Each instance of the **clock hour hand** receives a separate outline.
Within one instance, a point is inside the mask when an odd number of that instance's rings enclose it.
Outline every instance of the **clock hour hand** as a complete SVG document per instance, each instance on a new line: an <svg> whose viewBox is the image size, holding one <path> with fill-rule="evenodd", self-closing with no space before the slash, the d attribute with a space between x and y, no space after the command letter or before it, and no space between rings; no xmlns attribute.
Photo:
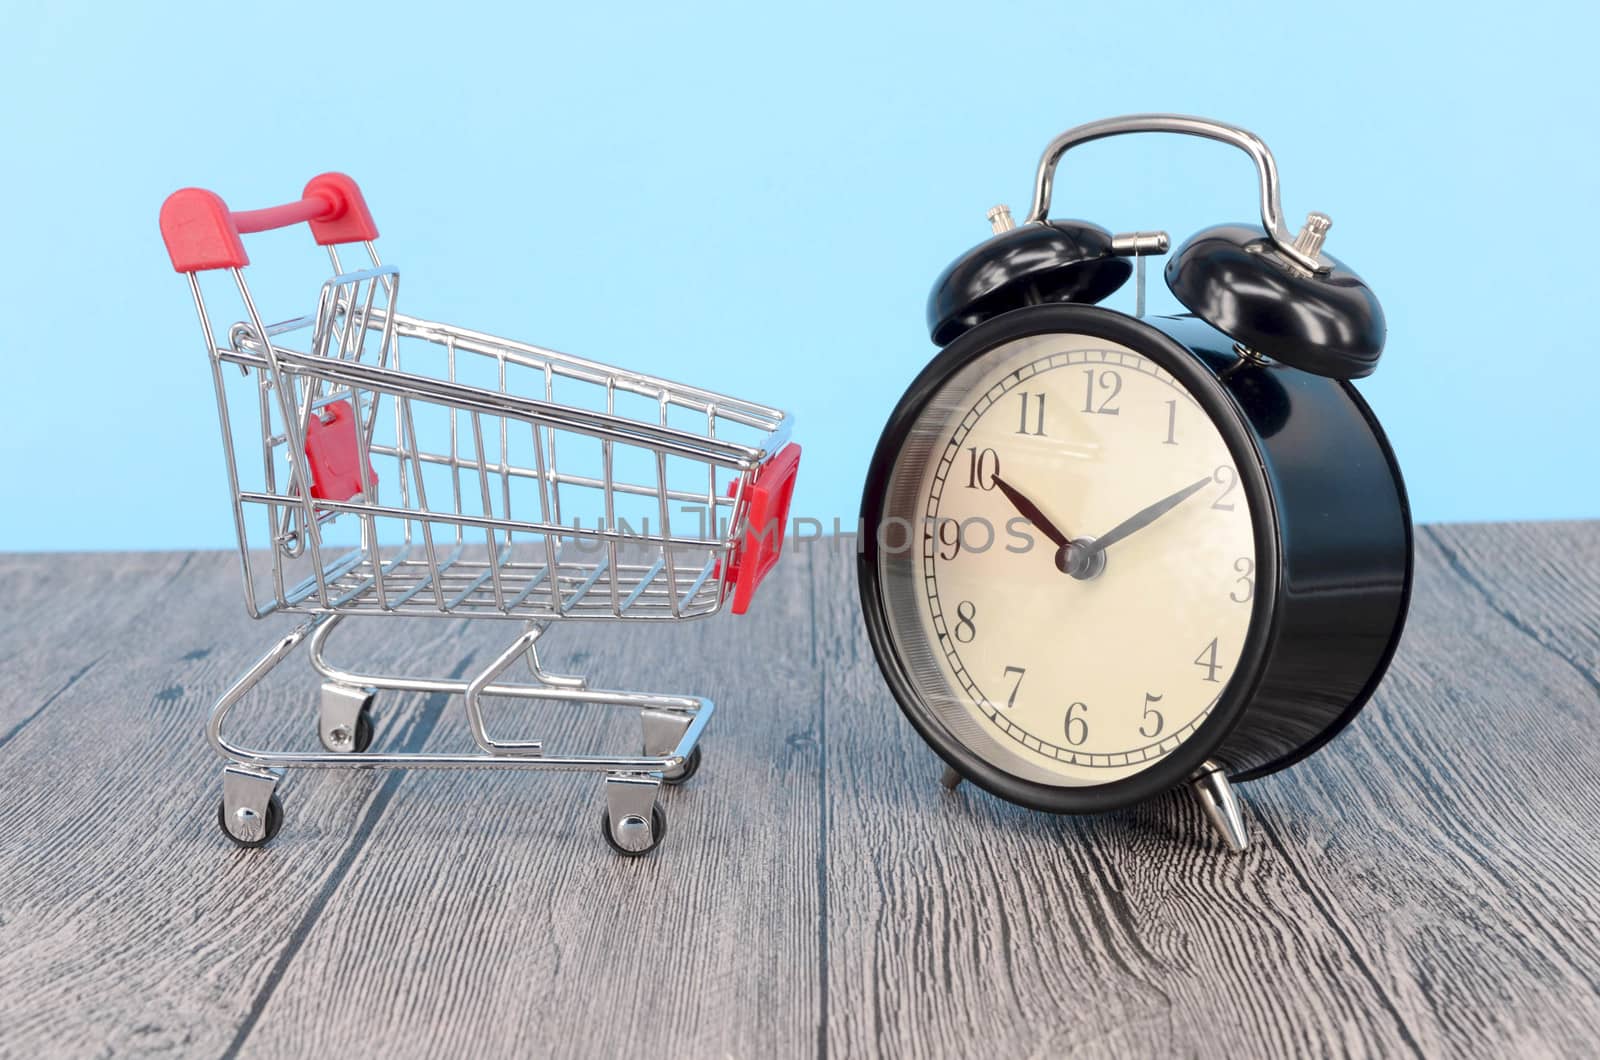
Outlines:
<svg viewBox="0 0 1600 1060"><path fill-rule="evenodd" d="M1051 522L1032 501L1003 480L997 474L991 477L994 483L1017 511L1039 529L1058 548L1065 548L1069 542L1069 538Z"/></svg>
<svg viewBox="0 0 1600 1060"><path fill-rule="evenodd" d="M1207 476L1146 507L1094 540L1088 548L1093 552L1100 552L1147 526L1180 504L1212 481L1211 476Z"/></svg>

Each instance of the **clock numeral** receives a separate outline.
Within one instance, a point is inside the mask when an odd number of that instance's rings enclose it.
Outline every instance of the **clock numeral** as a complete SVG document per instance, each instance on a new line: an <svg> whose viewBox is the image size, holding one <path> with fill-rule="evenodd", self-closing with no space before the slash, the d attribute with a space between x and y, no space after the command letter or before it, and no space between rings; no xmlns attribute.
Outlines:
<svg viewBox="0 0 1600 1060"><path fill-rule="evenodd" d="M1086 382L1085 401L1083 411L1090 414L1120 415L1120 408L1112 407L1111 402L1117 398L1122 387L1122 381L1119 373L1111 369L1101 370L1097 381L1095 369L1085 370ZM1110 391L1100 398L1098 405L1096 403L1097 391Z"/></svg>
<svg viewBox="0 0 1600 1060"><path fill-rule="evenodd" d="M1068 706L1065 719L1064 732L1067 743L1075 746L1083 744L1088 739L1088 727L1086 719L1083 715L1087 712L1087 704L1080 702L1074 702Z"/></svg>
<svg viewBox="0 0 1600 1060"><path fill-rule="evenodd" d="M961 549L961 528L955 519L943 518L938 521L937 538L940 544L949 548L949 553L940 552L939 557L944 560L952 560L958 555ZM950 529L950 536L946 536L946 528Z"/></svg>
<svg viewBox="0 0 1600 1060"><path fill-rule="evenodd" d="M1217 673L1223 667L1217 662L1219 638L1213 638L1196 658L1194 664L1208 671L1204 681L1212 683L1218 683Z"/></svg>
<svg viewBox="0 0 1600 1060"><path fill-rule="evenodd" d="M1173 399L1165 402L1168 409L1167 426L1167 432L1166 437L1162 444L1167 445L1177 445L1175 434L1177 400Z"/></svg>
<svg viewBox="0 0 1600 1060"><path fill-rule="evenodd" d="M1255 583L1254 575L1255 569L1255 564L1253 560L1247 557L1239 557L1233 564L1233 570L1241 575L1235 580L1241 588L1235 588L1229 595L1230 599L1238 603L1247 603L1253 598Z"/></svg>
<svg viewBox="0 0 1600 1060"><path fill-rule="evenodd" d="M976 447L969 447L969 477L968 488L976 488L991 492L995 487L994 479L1000 473L1000 462L996 451L987 447L980 452Z"/></svg>
<svg viewBox="0 0 1600 1060"><path fill-rule="evenodd" d="M1159 711L1152 709L1151 704L1161 702L1163 695L1146 693L1144 697L1143 720L1139 728L1140 733L1147 738L1155 738L1162 732L1164 725L1164 717ZM1152 726L1147 732L1146 725Z"/></svg>
<svg viewBox="0 0 1600 1060"><path fill-rule="evenodd" d="M976 612L975 605L970 601L961 601L956 608L957 621L953 631L956 640L963 643L970 643L976 636L975 618Z"/></svg>
<svg viewBox="0 0 1600 1060"><path fill-rule="evenodd" d="M1044 423L1045 401L1045 394L1041 393L1032 396L1036 398L1036 414L1034 420L1035 428L1032 432L1028 430L1030 392L1020 392L1020 408L1019 427L1016 433L1022 435L1045 436Z"/></svg>
<svg viewBox="0 0 1600 1060"><path fill-rule="evenodd" d="M1025 668L1013 666L1006 666L1003 673L1007 677L1016 674L1016 680L1013 686L1005 704L1008 709L1013 707L1021 684L1026 672Z"/></svg>
<svg viewBox="0 0 1600 1060"><path fill-rule="evenodd" d="M1235 507L1233 502L1226 499L1237 489L1238 479L1235 469L1228 465L1222 465L1215 469L1212 477L1215 482L1223 487L1223 491L1213 502L1211 509L1232 512Z"/></svg>

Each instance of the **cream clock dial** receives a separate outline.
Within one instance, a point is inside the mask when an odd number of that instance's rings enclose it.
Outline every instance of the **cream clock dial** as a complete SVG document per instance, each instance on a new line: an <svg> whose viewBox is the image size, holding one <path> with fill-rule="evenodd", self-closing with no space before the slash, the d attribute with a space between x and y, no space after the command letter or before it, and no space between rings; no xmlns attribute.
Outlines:
<svg viewBox="0 0 1600 1060"><path fill-rule="evenodd" d="M1252 518L1231 454L1217 428L1182 384L1152 360L1123 345L1091 336L1053 335L1020 339L990 353L983 371L942 417L943 448L929 461L920 484L920 622L951 690L972 720L1059 785L1100 785L1146 769L1195 733L1235 670L1249 630L1256 564Z"/></svg>

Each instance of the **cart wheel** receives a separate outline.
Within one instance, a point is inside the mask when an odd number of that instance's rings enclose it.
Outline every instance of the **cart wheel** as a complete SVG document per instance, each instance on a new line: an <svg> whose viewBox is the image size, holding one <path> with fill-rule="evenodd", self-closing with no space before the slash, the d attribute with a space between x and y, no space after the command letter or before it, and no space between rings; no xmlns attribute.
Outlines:
<svg viewBox="0 0 1600 1060"><path fill-rule="evenodd" d="M375 726L369 709L363 708L357 719L354 732L353 749L355 753L365 752L371 745L374 738Z"/></svg>
<svg viewBox="0 0 1600 1060"><path fill-rule="evenodd" d="M676 786L685 783L697 773L702 763L702 752L701 747L697 745L686 757L684 763L677 773L663 773L663 782L669 785Z"/></svg>
<svg viewBox="0 0 1600 1060"><path fill-rule="evenodd" d="M319 726L319 738L326 750L337 753L360 753L366 751L372 744L375 732L375 727L370 709L372 697L368 696L360 708L353 725L348 731L341 726L328 733L323 726ZM342 741L338 738L348 732L348 739Z"/></svg>
<svg viewBox="0 0 1600 1060"><path fill-rule="evenodd" d="M225 835L234 843L244 848L254 848L262 846L270 841L280 832L283 822L283 809L279 799L275 793L270 798L266 809L264 834L260 839L252 841L243 840L234 835L228 826L225 800L219 801L218 814L218 824Z"/></svg>
<svg viewBox="0 0 1600 1060"><path fill-rule="evenodd" d="M606 842L619 854L630 857L636 857L648 853L656 847L664 837L666 832L666 817L659 804L654 804L651 811L651 832L649 845L637 850L626 848L620 845L612 830L609 811L602 810L601 830Z"/></svg>

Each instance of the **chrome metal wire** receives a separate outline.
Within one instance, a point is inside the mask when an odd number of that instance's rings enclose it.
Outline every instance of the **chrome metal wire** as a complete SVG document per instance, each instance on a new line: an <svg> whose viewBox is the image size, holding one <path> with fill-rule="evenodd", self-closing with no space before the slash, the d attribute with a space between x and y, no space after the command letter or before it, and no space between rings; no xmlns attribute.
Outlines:
<svg viewBox="0 0 1600 1060"><path fill-rule="evenodd" d="M342 272L337 247L328 249L336 273L323 284L313 313L265 325L241 270L231 270L245 318L216 337L198 280L192 287L212 358L240 551L253 613L469 615L518 619L679 619L714 614L722 605L730 551L744 532L742 503L751 477L787 441L791 423L781 410L548 349L397 312L399 273L365 243L371 266ZM307 498L312 479L304 449L312 419L347 401L358 417L360 492L346 500ZM241 459L252 435L260 449L259 464ZM349 520L356 539L341 546L337 527ZM269 570L259 570L262 551L271 555Z"/></svg>
<svg viewBox="0 0 1600 1060"><path fill-rule="evenodd" d="M249 845L265 841L283 768L515 768L605 772L606 836L617 849L639 854L660 839L655 790L697 769L699 739L715 707L703 697L589 688L585 678L548 673L539 662L536 640L557 620L679 620L714 615L729 595L733 553L746 536L748 490L761 466L787 443L792 421L777 409L554 351L397 312L400 275L366 242L366 266L346 270L337 246L327 247L333 274L321 287L312 313L266 324L240 267L227 269L242 318L218 332L198 273L188 275L211 366L248 610L256 617L285 611L308 616L227 689L213 707L206 736L226 760L220 821L230 836ZM483 617L523 622L508 646L471 679L362 673L329 664L324 651L332 629L351 615ZM226 716L275 667L307 639L312 666L322 677L318 752L251 749L224 737ZM640 715L642 752L621 754L552 753L542 741L491 737L483 697L634 708ZM471 753L371 752L369 704L379 689L461 696L476 750ZM355 469L335 490L320 490L308 441L347 415ZM526 659L531 683L503 679L518 659ZM350 472L340 451L335 477Z"/></svg>

